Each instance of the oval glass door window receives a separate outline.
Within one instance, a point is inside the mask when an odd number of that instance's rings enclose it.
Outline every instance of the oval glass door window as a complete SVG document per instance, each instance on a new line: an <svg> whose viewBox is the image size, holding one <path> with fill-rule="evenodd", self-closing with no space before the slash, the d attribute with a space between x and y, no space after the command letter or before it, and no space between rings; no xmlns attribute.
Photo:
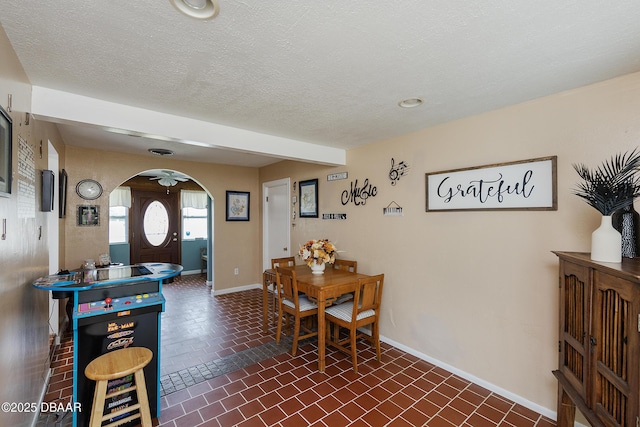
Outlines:
<svg viewBox="0 0 640 427"><path fill-rule="evenodd" d="M165 241L168 233L169 223L169 218L168 213L164 205L157 201L153 201L147 208L144 214L143 224L145 236L149 243L154 246L159 246Z"/></svg>

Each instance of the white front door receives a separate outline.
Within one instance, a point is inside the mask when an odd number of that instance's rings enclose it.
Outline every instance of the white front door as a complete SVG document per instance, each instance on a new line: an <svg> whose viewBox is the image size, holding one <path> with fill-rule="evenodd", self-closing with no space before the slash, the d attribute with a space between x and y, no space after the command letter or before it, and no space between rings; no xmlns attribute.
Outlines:
<svg viewBox="0 0 640 427"><path fill-rule="evenodd" d="M283 179L269 182L263 184L263 210L264 214L263 221L263 269L271 268L271 259L276 258L291 256L290 240L290 230L291 218L290 209L291 205L290 200L290 178Z"/></svg>

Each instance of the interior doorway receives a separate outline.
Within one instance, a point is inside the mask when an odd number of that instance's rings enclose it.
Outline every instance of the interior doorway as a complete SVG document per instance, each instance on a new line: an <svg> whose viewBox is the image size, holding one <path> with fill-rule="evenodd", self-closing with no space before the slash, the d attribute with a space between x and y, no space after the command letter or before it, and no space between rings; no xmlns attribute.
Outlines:
<svg viewBox="0 0 640 427"><path fill-rule="evenodd" d="M292 219L290 197L290 178L277 180L263 183L263 213L263 269L271 268L271 259L290 256L291 252L290 243L290 226Z"/></svg>

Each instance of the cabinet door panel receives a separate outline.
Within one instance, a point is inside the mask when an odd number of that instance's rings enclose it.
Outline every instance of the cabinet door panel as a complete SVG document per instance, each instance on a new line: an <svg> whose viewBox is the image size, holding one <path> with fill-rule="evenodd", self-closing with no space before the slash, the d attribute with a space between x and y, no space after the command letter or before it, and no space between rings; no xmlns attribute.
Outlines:
<svg viewBox="0 0 640 427"><path fill-rule="evenodd" d="M595 270L594 275L594 284L595 288L592 324L592 359L591 368L595 373L595 383L591 391L591 406L606 425L619 426L635 426L635 416L639 403L634 399L633 391L638 389L638 316L639 301L637 284Z"/></svg>
<svg viewBox="0 0 640 427"><path fill-rule="evenodd" d="M560 346L559 363L560 371L586 402L589 377L588 353L589 347L589 326L591 295L591 269L583 266L561 261L560 266Z"/></svg>

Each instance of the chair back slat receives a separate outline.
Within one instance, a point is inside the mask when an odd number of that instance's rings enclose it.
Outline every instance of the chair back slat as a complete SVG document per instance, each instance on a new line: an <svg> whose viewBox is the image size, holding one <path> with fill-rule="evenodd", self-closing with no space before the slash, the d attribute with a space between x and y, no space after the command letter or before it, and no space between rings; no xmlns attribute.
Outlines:
<svg viewBox="0 0 640 427"><path fill-rule="evenodd" d="M340 259L336 259L334 263L334 268L340 270L348 271L353 273L357 273L357 261L351 260Z"/></svg>
<svg viewBox="0 0 640 427"><path fill-rule="evenodd" d="M277 266L284 267L291 267L295 266L295 257L284 257L282 258L275 258L271 260L272 269L274 269L275 270Z"/></svg>

